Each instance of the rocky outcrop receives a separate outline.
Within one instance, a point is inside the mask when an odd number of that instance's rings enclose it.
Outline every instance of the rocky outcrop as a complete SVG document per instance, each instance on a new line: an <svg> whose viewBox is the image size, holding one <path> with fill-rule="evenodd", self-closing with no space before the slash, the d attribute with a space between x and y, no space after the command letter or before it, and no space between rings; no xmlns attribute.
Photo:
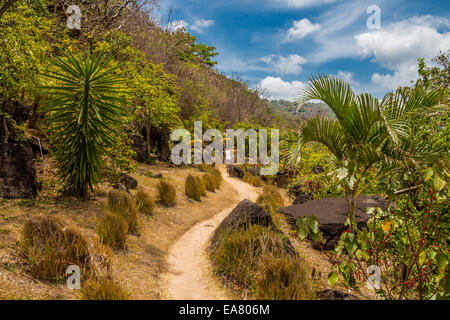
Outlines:
<svg viewBox="0 0 450 320"><path fill-rule="evenodd" d="M326 240L325 249L332 249L338 240L342 232L348 228L344 224L348 216L349 206L346 198L323 198L306 202L301 204L280 208L278 211L286 216L287 220L291 225L295 226L295 222L297 218L314 215L317 216L320 224L319 228L323 234L324 240ZM380 196L360 196L357 200L355 211L355 219L359 229L366 227L368 219L372 216L366 214L367 207L378 207L386 211L389 202Z"/></svg>
<svg viewBox="0 0 450 320"><path fill-rule="evenodd" d="M16 131L13 125L5 118L0 117L0 198L8 199L25 198L30 199L36 197L37 193L36 173L34 165L33 152L30 144L26 141L21 141L17 138Z"/></svg>
<svg viewBox="0 0 450 320"><path fill-rule="evenodd" d="M120 183L122 183L127 189L128 190L132 190L137 188L138 184L137 180L136 180L128 174L126 173L121 173L120 179Z"/></svg>
<svg viewBox="0 0 450 320"><path fill-rule="evenodd" d="M297 205L305 203L309 201L313 200L313 195L311 194L299 194L294 200L292 204L293 205Z"/></svg>
<svg viewBox="0 0 450 320"><path fill-rule="evenodd" d="M230 164L226 166L227 171L230 177L235 177L240 178L242 179L244 175L244 171L240 166L232 164Z"/></svg>
<svg viewBox="0 0 450 320"><path fill-rule="evenodd" d="M247 225L255 224L268 227L269 228L284 235L281 230L279 230L273 222L270 214L265 211L258 205L246 199L239 203L223 221L219 226L212 240L212 248L216 247L220 241L221 236L225 233L243 228ZM284 236L286 253L297 254L295 250L287 237Z"/></svg>

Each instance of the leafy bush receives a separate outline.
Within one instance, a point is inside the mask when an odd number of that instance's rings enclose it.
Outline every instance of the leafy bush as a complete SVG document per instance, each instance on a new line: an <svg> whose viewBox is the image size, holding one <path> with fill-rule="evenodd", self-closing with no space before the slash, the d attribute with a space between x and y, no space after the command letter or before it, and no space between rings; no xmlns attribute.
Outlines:
<svg viewBox="0 0 450 320"><path fill-rule="evenodd" d="M168 207L172 207L176 205L176 190L174 186L170 183L167 181L161 180L158 185L159 198L159 202L164 206Z"/></svg>
<svg viewBox="0 0 450 320"><path fill-rule="evenodd" d="M110 212L106 212L102 217L98 225L97 230L101 243L109 246L114 249L124 249L125 247L128 230L129 227L127 222L122 216Z"/></svg>
<svg viewBox="0 0 450 320"><path fill-rule="evenodd" d="M300 259L287 256L278 257L268 256L263 262L262 264L264 268L257 280L255 291L257 299L270 300L311 300L315 299L315 292L311 276L311 272L305 266Z"/></svg>
<svg viewBox="0 0 450 320"><path fill-rule="evenodd" d="M216 186L216 184L214 176L210 174L207 174L203 176L203 179L205 184L206 190L211 192L215 192Z"/></svg>
<svg viewBox="0 0 450 320"><path fill-rule="evenodd" d="M263 187L263 194L258 197L256 201L256 203L262 207L266 212L272 213L276 213L277 209L280 207L284 206L284 202L283 198L279 192L276 187L268 185L267 185Z"/></svg>
<svg viewBox="0 0 450 320"><path fill-rule="evenodd" d="M22 230L22 240L20 243L20 255L29 267L32 274L39 279L57 281L65 278L67 268L71 265L78 265L83 273L88 272L91 268L91 262L88 242L84 236L78 231L72 228L64 226L57 218L46 217L34 217L27 221Z"/></svg>
<svg viewBox="0 0 450 320"><path fill-rule="evenodd" d="M84 300L128 300L129 296L128 292L121 287L118 283L111 279L105 278L104 277L99 279L89 279L85 281L82 287L81 294L81 299Z"/></svg>
<svg viewBox="0 0 450 320"><path fill-rule="evenodd" d="M275 231L263 226L255 225L249 225L244 229L228 232L224 232L221 236L217 247L213 248L212 259L216 272L227 280L250 292L256 299L310 299L314 297L311 275L297 257L286 252L286 245L283 238Z"/></svg>
<svg viewBox="0 0 450 320"><path fill-rule="evenodd" d="M199 201L201 200L202 188L200 181L193 176L192 175L188 175L186 179L185 186L185 193L189 198L194 200Z"/></svg>
<svg viewBox="0 0 450 320"><path fill-rule="evenodd" d="M132 233L136 233L138 224L138 210L135 202L131 195L125 191L119 190L113 190L108 193L107 198L107 205L110 211L122 217L128 224L128 231Z"/></svg>
<svg viewBox="0 0 450 320"><path fill-rule="evenodd" d="M154 202L150 195L141 187L139 187L134 197L137 209L141 214L150 215L153 213L154 206Z"/></svg>

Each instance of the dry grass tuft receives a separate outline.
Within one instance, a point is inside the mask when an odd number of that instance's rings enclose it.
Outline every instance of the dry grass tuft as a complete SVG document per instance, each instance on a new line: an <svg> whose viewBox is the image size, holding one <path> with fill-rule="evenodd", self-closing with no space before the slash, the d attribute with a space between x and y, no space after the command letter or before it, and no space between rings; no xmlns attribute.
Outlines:
<svg viewBox="0 0 450 320"><path fill-rule="evenodd" d="M67 268L71 265L78 265L83 273L90 271L91 265L89 247L88 241L78 230L63 226L61 222L55 218L45 216L30 218L25 224L22 230L22 240L20 243L20 255L29 267L32 275L39 279L57 281L64 279L66 275Z"/></svg>
<svg viewBox="0 0 450 320"><path fill-rule="evenodd" d="M101 278L97 279L89 279L83 284L80 296L81 300L129 300L129 293L121 287L118 283L111 279L105 278Z"/></svg>
<svg viewBox="0 0 450 320"><path fill-rule="evenodd" d="M105 213L100 220L98 225L97 230L101 244L105 244L114 249L125 249L126 245L126 240L128 232L129 227L127 221L120 215L110 212L105 212Z"/></svg>
<svg viewBox="0 0 450 320"><path fill-rule="evenodd" d="M172 207L176 205L176 190L174 186L169 182L167 181L161 180L158 185L159 199L159 201L163 206L168 207Z"/></svg>
<svg viewBox="0 0 450 320"><path fill-rule="evenodd" d="M284 206L284 200L282 196L276 187L268 185L263 186L263 193L257 198L256 203L257 204L261 206L265 211L270 213L272 214L276 213L278 208Z"/></svg>
<svg viewBox="0 0 450 320"><path fill-rule="evenodd" d="M211 192L215 192L216 186L216 184L215 179L213 175L208 173L209 174L207 174L203 176L203 180L205 184L206 190Z"/></svg>
<svg viewBox="0 0 450 320"><path fill-rule="evenodd" d="M139 187L134 197L136 205L137 208L140 213L146 215L151 215L153 212L155 204L151 196L141 187Z"/></svg>
<svg viewBox="0 0 450 320"><path fill-rule="evenodd" d="M188 197L189 198L197 201L201 201L202 190L202 186L198 178L197 180L193 175L188 175L186 179L185 186L185 193Z"/></svg>
<svg viewBox="0 0 450 320"><path fill-rule="evenodd" d="M107 198L108 209L113 213L118 215L122 217L128 224L128 231L132 233L137 233L138 219L138 210L136 206L135 202L132 196L128 193L124 191L118 190L113 190L108 193Z"/></svg>
<svg viewBox="0 0 450 320"><path fill-rule="evenodd" d="M243 177L243 181L248 183L252 185L253 186L257 187L261 187L262 186L262 182L260 178L260 177L255 176L248 172L245 172Z"/></svg>

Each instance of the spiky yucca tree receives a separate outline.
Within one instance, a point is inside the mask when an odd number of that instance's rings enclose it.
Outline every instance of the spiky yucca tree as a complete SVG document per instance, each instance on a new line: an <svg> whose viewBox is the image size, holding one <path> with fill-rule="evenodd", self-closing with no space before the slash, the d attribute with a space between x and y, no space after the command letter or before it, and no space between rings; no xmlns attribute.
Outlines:
<svg viewBox="0 0 450 320"><path fill-rule="evenodd" d="M120 78L118 66L112 66L112 58L101 54L94 55L87 51L84 55L75 56L69 51L61 58L55 58L52 62L55 71L50 71L45 75L55 81L55 85L43 87L50 97L44 110L47 114L51 142L55 150L55 158L59 166L58 171L65 194L86 198L90 189L92 191L94 185L101 181L102 156L105 152L105 148L113 146L115 142L113 138L120 118L124 114L123 105L125 101L121 86L123 82Z"/></svg>

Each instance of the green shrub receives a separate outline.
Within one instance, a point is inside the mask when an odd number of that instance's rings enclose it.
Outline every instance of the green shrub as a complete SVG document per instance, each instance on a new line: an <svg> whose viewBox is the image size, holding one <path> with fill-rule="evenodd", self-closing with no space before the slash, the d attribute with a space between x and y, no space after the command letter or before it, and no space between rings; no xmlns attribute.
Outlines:
<svg viewBox="0 0 450 320"><path fill-rule="evenodd" d="M153 212L154 206L154 202L150 195L141 187L139 187L134 197L136 205L137 208L140 213L146 215L151 215Z"/></svg>
<svg viewBox="0 0 450 320"><path fill-rule="evenodd" d="M125 247L128 230L129 227L127 221L121 216L110 212L106 212L102 217L98 224L97 231L101 243L109 246L114 249L124 249Z"/></svg>
<svg viewBox="0 0 450 320"><path fill-rule="evenodd" d="M276 187L268 185L263 186L263 194L258 197L256 201L256 204L260 205L266 212L273 213L271 214L276 213L277 209L280 207L284 206L284 202L283 198Z"/></svg>
<svg viewBox="0 0 450 320"><path fill-rule="evenodd" d="M49 217L34 217L26 222L22 230L22 239L20 243L20 255L30 268L31 274L37 278L47 280L58 281L66 278L66 269L71 265L78 265L83 273L88 272L91 268L91 262L88 242L84 236L78 231L72 228L63 225L58 219Z"/></svg>
<svg viewBox="0 0 450 320"><path fill-rule="evenodd" d="M128 292L121 287L118 283L111 279L105 278L98 279L89 279L85 281L82 287L81 294L81 299L84 300L128 300L129 296Z"/></svg>
<svg viewBox="0 0 450 320"><path fill-rule="evenodd" d="M162 180L158 183L159 201L163 206L170 207L172 207L176 205L176 190L174 186L170 183L166 181Z"/></svg>
<svg viewBox="0 0 450 320"><path fill-rule="evenodd" d="M202 186L198 179L191 175L188 175L186 179L185 186L185 193L189 198L194 200L199 201L201 200L202 188Z"/></svg>
<svg viewBox="0 0 450 320"><path fill-rule="evenodd" d="M136 233L138 224L138 212L135 201L130 194L125 191L120 190L113 190L108 193L107 198L107 202L108 208L111 212L116 214L122 217L128 224L128 231L132 233Z"/></svg>
<svg viewBox="0 0 450 320"><path fill-rule="evenodd" d="M290 256L277 257L269 256L263 262L263 270L257 280L255 288L255 295L257 299L268 300L311 300L315 299L315 290L312 279L311 274L299 258Z"/></svg>
<svg viewBox="0 0 450 320"><path fill-rule="evenodd" d="M211 174L207 174L203 176L203 180L205 184L206 190L211 192L215 192L216 184L214 176Z"/></svg>

